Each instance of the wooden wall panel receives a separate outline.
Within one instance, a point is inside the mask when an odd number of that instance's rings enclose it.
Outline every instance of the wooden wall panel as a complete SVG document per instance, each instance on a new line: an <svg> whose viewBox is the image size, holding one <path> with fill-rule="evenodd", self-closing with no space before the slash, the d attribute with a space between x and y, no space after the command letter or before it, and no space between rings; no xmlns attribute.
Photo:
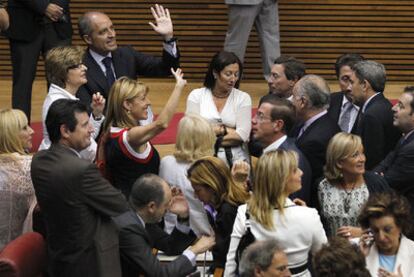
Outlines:
<svg viewBox="0 0 414 277"><path fill-rule="evenodd" d="M368 0L364 1L350 0L279 0L279 6L282 53L295 56L305 62L310 73L320 74L329 79L334 79L333 63L338 55L347 52L356 52L385 64L389 81L414 82L414 1L395 0L383 1ZM159 38L147 24L152 18L148 7L159 2L170 9L174 23L175 34L179 39L179 45L182 56L181 63L188 79L199 80L203 78L207 64L213 54L222 48L227 26L227 9L222 0L200 0L192 2L183 0L144 1L140 0L71 0L72 21L76 24L78 16L87 10L100 10L109 14L115 24L119 45L129 44L144 52L159 55L162 47ZM256 34L253 30L248 47L245 62L245 78L251 80L262 80L261 57ZM8 44L6 38L0 38L0 78L10 78L11 72ZM82 44L75 27L75 33L73 39L74 44ZM44 77L43 63L39 62L38 77Z"/></svg>

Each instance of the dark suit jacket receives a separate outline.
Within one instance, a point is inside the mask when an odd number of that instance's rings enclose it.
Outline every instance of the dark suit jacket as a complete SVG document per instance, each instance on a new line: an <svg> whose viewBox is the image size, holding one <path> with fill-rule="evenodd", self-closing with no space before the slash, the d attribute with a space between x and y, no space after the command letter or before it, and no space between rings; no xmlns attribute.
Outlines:
<svg viewBox="0 0 414 277"><path fill-rule="evenodd" d="M36 38L42 28L43 21L50 22L56 30L61 39L66 39L72 37L72 27L70 19L69 6L70 0L9 0L7 9L10 17L10 25L6 33L9 39L26 42L30 42ZM53 23L45 17L45 11L49 3L53 3L63 7L66 20L65 22L60 21L60 22Z"/></svg>
<svg viewBox="0 0 414 277"><path fill-rule="evenodd" d="M172 56L164 50L162 58L156 57L139 52L128 46L126 47L119 47L114 51L112 53L112 58L115 74L117 78L125 76L134 79L136 79L138 75L147 76L168 76L171 74L170 67L176 68L179 67L179 52L176 58ZM90 105L92 94L99 92L107 99L109 92L109 87L104 73L88 51L87 52L84 59L84 64L88 67L87 76L88 82L80 88L77 95L83 103Z"/></svg>
<svg viewBox="0 0 414 277"><path fill-rule="evenodd" d="M291 199L299 198L303 200L307 203L310 203L311 197L312 175L312 171L309 163L307 159L300 149L296 145L293 138L288 138L280 145L279 149L289 150L293 150L298 154L299 162L298 167L303 171L302 182L302 186L301 190L290 195Z"/></svg>
<svg viewBox="0 0 414 277"><path fill-rule="evenodd" d="M414 211L414 134L411 134L404 142L400 141L397 145L394 151L390 152L387 156L373 171L379 172L383 172L384 176L390 187L394 189L399 193L407 197L412 206L412 210ZM414 218L414 212L413 215Z"/></svg>
<svg viewBox="0 0 414 277"><path fill-rule="evenodd" d="M95 164L80 158L70 149L55 143L49 150L41 151L34 155L31 168L31 175L37 199L46 223L48 251L51 276L121 276L119 257L118 237L115 226L110 218L126 211L128 206L122 194L114 188L101 175Z"/></svg>
<svg viewBox="0 0 414 277"><path fill-rule="evenodd" d="M182 255L173 261L166 264L161 264L157 258L152 253L152 248L156 248L163 251L169 255L177 255L182 253L196 238L194 233L187 234L181 233L176 227L170 235L166 233L156 224L147 224L145 228L137 216L132 210L112 219L120 230L119 236L122 268L122 277L135 277L141 274L148 276L186 276L195 270L188 258Z"/></svg>
<svg viewBox="0 0 414 277"><path fill-rule="evenodd" d="M303 153L309 161L312 173L311 195L310 206L314 207L317 203L317 186L316 181L323 176L323 168L326 162L326 152L327 146L331 138L337 133L341 131L336 122L331 119L327 114L325 114L312 123L296 141L296 145ZM292 129L292 136L297 137L302 126L298 125Z"/></svg>
<svg viewBox="0 0 414 277"><path fill-rule="evenodd" d="M328 115L336 122L338 122L341 111L342 104L343 100L344 94L343 92L335 92L330 95L330 105L328 109Z"/></svg>
<svg viewBox="0 0 414 277"><path fill-rule="evenodd" d="M394 147L401 136L400 130L393 126L393 113L391 109L392 107L391 103L386 99L382 93L379 93L369 102L364 113L360 113L355 125L356 125L352 131L354 133L361 136L366 156L366 169L370 170L380 163Z"/></svg>

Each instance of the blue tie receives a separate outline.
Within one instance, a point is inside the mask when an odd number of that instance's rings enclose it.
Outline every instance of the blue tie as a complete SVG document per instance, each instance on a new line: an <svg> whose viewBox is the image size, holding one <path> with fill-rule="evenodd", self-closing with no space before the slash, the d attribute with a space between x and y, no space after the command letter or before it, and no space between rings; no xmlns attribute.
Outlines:
<svg viewBox="0 0 414 277"><path fill-rule="evenodd" d="M105 57L102 61L103 65L104 64L106 72L105 71L107 82L109 87L113 86L112 85L115 81L115 77L114 73L112 69L112 58L110 57Z"/></svg>

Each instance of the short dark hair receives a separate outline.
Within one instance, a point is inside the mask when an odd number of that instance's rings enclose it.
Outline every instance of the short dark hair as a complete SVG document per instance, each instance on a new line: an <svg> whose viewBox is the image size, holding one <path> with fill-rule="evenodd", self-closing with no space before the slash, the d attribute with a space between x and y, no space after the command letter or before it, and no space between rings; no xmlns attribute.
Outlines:
<svg viewBox="0 0 414 277"><path fill-rule="evenodd" d="M266 271L272 263L273 258L275 253L282 252L281 248L278 248L277 241L273 239L262 241L257 241L247 247L243 253L242 256L239 267L240 275L242 277L249 277L254 276L255 269L259 268L264 271Z"/></svg>
<svg viewBox="0 0 414 277"><path fill-rule="evenodd" d="M396 224L401 230L403 234L410 234L412 230L412 223L410 219L411 217L410 205L408 201L405 197L398 194L394 192L386 192L382 193L378 193L370 195L367 201L361 210L358 220L359 224L365 229L370 227L370 219L376 219L380 218L384 216L392 216L394 219Z"/></svg>
<svg viewBox="0 0 414 277"><path fill-rule="evenodd" d="M65 125L72 133L74 131L78 122L75 116L75 113L88 113L88 110L86 106L78 100L59 99L52 103L48 111L46 118L46 126L50 141L54 144L54 143L58 143L61 138L61 134L60 129L61 125Z"/></svg>
<svg viewBox="0 0 414 277"><path fill-rule="evenodd" d="M361 83L366 79L370 85L375 92L383 92L385 87L386 79L386 71L384 65L380 63L370 60L366 60L355 63L351 67L360 83Z"/></svg>
<svg viewBox="0 0 414 277"><path fill-rule="evenodd" d="M320 277L367 277L371 276L366 267L366 262L364 256L356 245L352 245L347 239L340 237L332 237L329 241L329 243L324 245L315 255L313 259L313 265L315 276Z"/></svg>
<svg viewBox="0 0 414 277"><path fill-rule="evenodd" d="M158 207L164 200L164 193L163 184L164 180L160 177L156 175L151 173L147 173L139 177L135 182L132 187L129 197L129 202L132 207L136 209L142 208L152 201L154 201Z"/></svg>
<svg viewBox="0 0 414 277"><path fill-rule="evenodd" d="M262 103L267 103L273 105L270 116L272 121L279 120L283 120L284 124L282 131L285 133L289 133L295 123L296 117L295 107L292 102L286 99L280 97L275 94L268 94L264 96L260 99L259 107Z"/></svg>
<svg viewBox="0 0 414 277"><path fill-rule="evenodd" d="M213 89L216 81L214 77L214 72L220 73L226 66L236 63L239 65L239 77L235 85L235 88L238 88L242 77L243 70L243 66L240 60L233 52L221 51L215 54L210 62L208 70L205 76L204 85L205 87L210 89L211 90Z"/></svg>
<svg viewBox="0 0 414 277"><path fill-rule="evenodd" d="M335 63L335 70L337 78L339 78L340 70L343 66L347 66L351 67L357 62L365 60L365 59L362 55L355 53L347 53L338 57Z"/></svg>
<svg viewBox="0 0 414 277"><path fill-rule="evenodd" d="M295 57L286 55L280 55L274 62L274 64L280 64L284 66L284 71L285 75L288 80L298 80L303 77L306 73L306 69L305 64L301 61L296 59Z"/></svg>

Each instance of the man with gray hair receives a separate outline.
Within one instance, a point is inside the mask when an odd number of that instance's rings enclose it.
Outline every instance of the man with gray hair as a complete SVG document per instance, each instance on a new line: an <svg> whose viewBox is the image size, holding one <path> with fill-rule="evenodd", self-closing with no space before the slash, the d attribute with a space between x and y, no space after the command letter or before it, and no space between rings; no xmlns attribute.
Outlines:
<svg viewBox="0 0 414 277"><path fill-rule="evenodd" d="M243 254L240 262L239 269L240 277L258 277L262 276L275 277L290 277L291 273L288 267L288 260L286 255L277 245L276 240L267 240L263 241L258 241L252 244L246 248Z"/></svg>
<svg viewBox="0 0 414 277"><path fill-rule="evenodd" d="M330 100L330 90L328 85L322 77L315 75L304 75L296 84L293 89L293 103L296 108L297 122L290 135L296 138L296 144L306 157L311 165L312 173L312 184L323 175L323 167L326 161L326 151L330 138L340 131L338 125L332 118L327 115L327 110ZM311 188L311 207L316 203L316 186Z"/></svg>
<svg viewBox="0 0 414 277"><path fill-rule="evenodd" d="M384 65L371 60L365 60L357 63L351 66L352 72L349 81L348 90L350 91L349 95L353 102L360 107L360 111L353 129L352 133L361 136L366 156L366 169L370 170L380 163L394 147L401 136L400 132L393 124L393 117L392 106L388 99L384 97L383 93L386 81L386 74Z"/></svg>
<svg viewBox="0 0 414 277"><path fill-rule="evenodd" d="M129 198L129 202L131 210L112 219L120 230L119 237L119 246L121 254L122 277L138 276L142 274L146 276L186 276L195 270L195 261L196 255L204 252L213 246L215 242L214 237L203 236L193 245L191 245L196 238L193 232L190 231L189 222L189 208L184 196L178 189L171 189L167 183L157 175L151 174L145 174L136 180L132 188ZM158 224L164 216L167 210L177 215L177 224L173 232L169 235L162 230ZM152 252L153 247L163 251L168 255L181 255L173 261L167 264L161 264L157 258Z"/></svg>

